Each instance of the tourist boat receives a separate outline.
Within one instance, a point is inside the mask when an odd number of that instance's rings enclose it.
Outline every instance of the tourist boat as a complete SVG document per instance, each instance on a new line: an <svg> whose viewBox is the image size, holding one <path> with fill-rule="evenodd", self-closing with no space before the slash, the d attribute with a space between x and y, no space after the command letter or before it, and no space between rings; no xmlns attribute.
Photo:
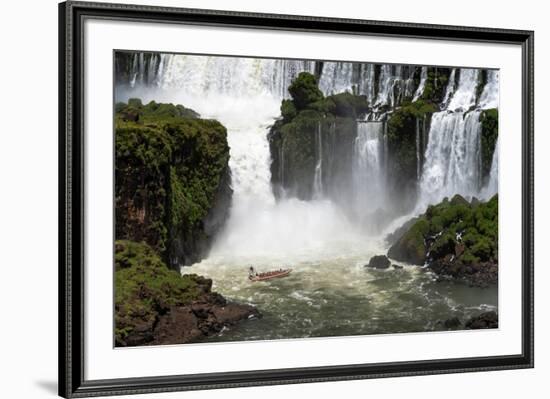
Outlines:
<svg viewBox="0 0 550 399"><path fill-rule="evenodd" d="M289 275L291 273L292 269L280 269L280 270L258 273L254 275L249 276L249 280L254 281L265 281L276 278L285 277Z"/></svg>

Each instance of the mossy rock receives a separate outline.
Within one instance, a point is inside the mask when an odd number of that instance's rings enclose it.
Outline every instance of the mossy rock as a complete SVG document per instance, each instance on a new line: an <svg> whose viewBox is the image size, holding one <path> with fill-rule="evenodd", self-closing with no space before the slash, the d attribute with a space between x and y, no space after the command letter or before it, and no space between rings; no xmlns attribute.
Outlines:
<svg viewBox="0 0 550 399"><path fill-rule="evenodd" d="M203 295L210 292L211 281L196 275L181 275L177 272L169 269L151 247L146 244L125 240L117 240L115 244L115 338L118 347L138 343L142 344L153 339L152 334L153 327L159 315L166 313L171 306L180 306L188 304L198 299Z"/></svg>
<svg viewBox="0 0 550 399"><path fill-rule="evenodd" d="M305 72L301 72L292 82L288 89L294 104L297 110L305 109L309 104L314 103L324 98L323 94L319 88L317 78L312 74Z"/></svg>
<svg viewBox="0 0 550 399"><path fill-rule="evenodd" d="M226 130L218 121L198 119L197 113L180 105L164 104L153 102L143 105L140 99L130 99L127 105L120 104L115 108L119 111L115 116L115 192L116 238L148 243L156 251L174 268L196 261L205 253L216 229L225 218L217 216L221 213L227 214L231 198L229 162L229 149ZM218 225L208 231L208 218L219 220ZM137 120L130 120L125 116L130 110L139 114Z"/></svg>
<svg viewBox="0 0 550 399"><path fill-rule="evenodd" d="M343 179L339 181L338 176L349 176L354 141L357 135L357 119L363 117L368 110L368 104L365 96L360 96L349 93L336 94L325 98L317 87L317 80L313 75L303 72L294 80L289 88L292 98L283 100L281 104L281 118L271 127L268 137L272 161L271 168L272 183L276 195L281 195L282 190L287 195L295 196L301 199L308 200L312 198L315 169L320 151L324 158L331 159L331 165L324 165L323 182L334 190L338 190Z"/></svg>
<svg viewBox="0 0 550 399"><path fill-rule="evenodd" d="M421 265L425 264L427 248L425 242L425 237L429 231L429 222L425 217L421 217L399 238L395 244L391 246L388 252L388 257L392 258L392 259L417 265Z"/></svg>

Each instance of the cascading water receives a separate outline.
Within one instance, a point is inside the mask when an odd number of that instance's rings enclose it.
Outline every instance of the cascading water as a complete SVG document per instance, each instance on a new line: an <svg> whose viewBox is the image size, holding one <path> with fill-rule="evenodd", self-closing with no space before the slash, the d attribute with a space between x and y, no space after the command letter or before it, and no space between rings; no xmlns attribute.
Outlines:
<svg viewBox="0 0 550 399"><path fill-rule="evenodd" d="M195 110L204 118L216 118L227 128L233 191L232 209L224 230L217 236L208 258L182 271L212 277L215 289L231 300L257 305L265 317L210 339L217 340L276 339L282 338L429 330L434 328L434 318L446 319L451 314L464 318L476 311L482 302L485 310L496 306L492 291L452 286L444 297L430 275L412 267L399 271L379 271L363 268L372 255L387 252L382 237L369 235L365 228L370 214L387 206L386 175L389 163L386 116L373 113L357 123L357 135L353 143L350 197L347 204L355 209L352 218L327 196L335 126L331 125L327 141L319 125L315 137L316 152L313 201L304 201L284 196L277 201L273 195L270 170L271 157L266 135L270 126L280 114L281 99L288 97L287 88L300 71L321 71L314 62L306 61L176 55L163 55L146 59L136 52L127 84L117 88L115 97L120 101L139 96L144 103L149 101L178 103ZM416 157L423 162L420 177L421 198L426 201L456 192L478 194L480 189L479 109L470 110L475 107L489 108L498 100L498 73L487 75L487 84L478 101L476 95L478 71L461 69L458 87L448 86L445 101L449 107L433 115L426 140L426 120L417 120ZM366 97L373 108L384 105L391 109L423 92L428 68L385 65L338 63L324 62L320 77L320 88L326 94L355 90ZM246 278L246 271L251 264L261 271L281 267L293 267L292 278L282 279L276 284L253 285ZM498 156L495 150L488 189L496 191ZM287 144L281 144L279 180L284 183L288 166L283 150ZM414 76L426 77L420 87L415 87Z"/></svg>
<svg viewBox="0 0 550 399"><path fill-rule="evenodd" d="M319 123L317 127L316 138L317 156L317 160L315 168L313 190L314 188L313 195L315 199L320 199L323 195L323 144L322 139L321 124Z"/></svg>
<svg viewBox="0 0 550 399"><path fill-rule="evenodd" d="M433 115L425 158L426 159L421 180L421 193L426 204L439 202L444 196L451 196L457 193L466 196L472 196L478 194L480 187L480 170L481 166L479 136L480 131L479 112L471 112L465 115L459 112L455 113L440 112Z"/></svg>
<svg viewBox="0 0 550 399"><path fill-rule="evenodd" d="M453 68L449 76L449 80L445 93L441 106L442 110L443 109L447 108L448 104L454 93L456 89L456 70L457 69Z"/></svg>
<svg viewBox="0 0 550 399"><path fill-rule="evenodd" d="M443 103L448 102L446 110L433 114L430 125L428 143L425 154L425 161L420 182L421 199L419 204L419 208L438 202L444 197L459 194L467 197L480 196L482 187L481 156L481 125L480 120L481 110L498 105L498 86L498 71L488 71L488 81L480 97L479 104L476 108L478 86L481 73L476 69L461 69L459 81L455 89L454 69L451 73Z"/></svg>
<svg viewBox="0 0 550 399"><path fill-rule="evenodd" d="M384 165L383 154L384 150L383 145L383 141L384 123L379 121L373 122L360 121L357 128L358 132L354 145L353 173L353 177L355 192L355 203L357 215L361 216L373 211L384 206L385 196Z"/></svg>
<svg viewBox="0 0 550 399"><path fill-rule="evenodd" d="M489 70L487 73L487 82L483 90L479 100L479 107L483 109L497 108L499 103L499 76L498 71L493 70Z"/></svg>
<svg viewBox="0 0 550 399"><path fill-rule="evenodd" d="M427 78L427 67L422 67L421 72L421 76L419 86L414 95L413 100L414 101L418 100L422 95L423 94Z"/></svg>
<svg viewBox="0 0 550 399"><path fill-rule="evenodd" d="M487 185L483 188L481 197L485 199L489 199L498 192L498 162L499 144L498 137L495 144L495 148L492 160L490 172L488 181Z"/></svg>

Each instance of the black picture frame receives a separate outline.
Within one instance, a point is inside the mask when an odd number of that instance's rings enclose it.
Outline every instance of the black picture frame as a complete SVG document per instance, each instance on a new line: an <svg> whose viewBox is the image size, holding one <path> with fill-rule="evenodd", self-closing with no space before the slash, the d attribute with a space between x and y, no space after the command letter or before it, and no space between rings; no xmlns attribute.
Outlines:
<svg viewBox="0 0 550 399"><path fill-rule="evenodd" d="M59 395L67 398L92 396L159 392L328 381L448 373L527 368L534 367L534 263L534 194L534 114L534 32L515 30L332 18L160 7L70 1L59 4ZM520 45L522 50L522 280L522 353L518 355L387 363L268 370L99 380L85 380L84 375L84 196L83 62L83 20L88 17L117 20L196 24L218 26L384 36L403 38L423 38Z"/></svg>

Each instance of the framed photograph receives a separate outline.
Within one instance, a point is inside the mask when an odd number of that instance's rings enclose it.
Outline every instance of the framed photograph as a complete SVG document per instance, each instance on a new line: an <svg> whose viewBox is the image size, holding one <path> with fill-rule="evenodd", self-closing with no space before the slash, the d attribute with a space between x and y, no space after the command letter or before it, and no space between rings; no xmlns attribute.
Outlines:
<svg viewBox="0 0 550 399"><path fill-rule="evenodd" d="M60 37L59 178L59 394L65 398L507 369L533 367L533 32L527 31L111 4L66 2L59 5Z"/></svg>

